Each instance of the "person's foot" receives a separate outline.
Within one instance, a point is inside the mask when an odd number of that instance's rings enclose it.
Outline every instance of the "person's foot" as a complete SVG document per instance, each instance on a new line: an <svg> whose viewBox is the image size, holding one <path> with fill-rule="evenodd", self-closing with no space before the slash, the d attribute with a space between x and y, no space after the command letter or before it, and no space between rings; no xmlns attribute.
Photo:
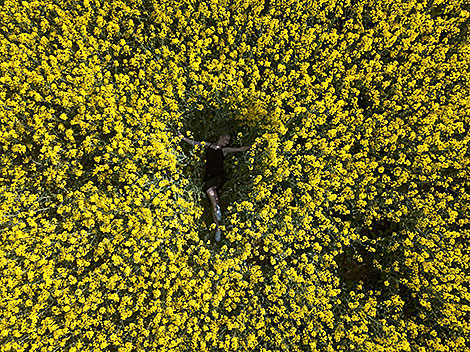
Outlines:
<svg viewBox="0 0 470 352"><path fill-rule="evenodd" d="M222 216L221 210L219 205L217 203L215 206L215 214L217 221L220 221Z"/></svg>
<svg viewBox="0 0 470 352"><path fill-rule="evenodd" d="M216 242L220 242L221 240L221 232L219 228L216 229L215 238Z"/></svg>

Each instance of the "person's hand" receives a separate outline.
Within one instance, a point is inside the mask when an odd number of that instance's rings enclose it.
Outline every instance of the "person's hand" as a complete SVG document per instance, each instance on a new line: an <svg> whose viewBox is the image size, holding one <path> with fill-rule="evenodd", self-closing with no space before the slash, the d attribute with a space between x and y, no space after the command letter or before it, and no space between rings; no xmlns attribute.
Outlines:
<svg viewBox="0 0 470 352"><path fill-rule="evenodd" d="M180 138L183 138L184 137L182 133L178 130L177 132L177 136Z"/></svg>

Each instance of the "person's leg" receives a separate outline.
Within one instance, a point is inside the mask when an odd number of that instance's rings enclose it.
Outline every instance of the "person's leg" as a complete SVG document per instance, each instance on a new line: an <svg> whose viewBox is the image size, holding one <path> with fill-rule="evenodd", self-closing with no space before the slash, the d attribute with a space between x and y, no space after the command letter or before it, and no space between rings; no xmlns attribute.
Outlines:
<svg viewBox="0 0 470 352"><path fill-rule="evenodd" d="M211 202L212 208L212 214L215 222L218 228L218 220L220 221L221 212L220 209L219 200L217 192L217 188L215 186L206 190L206 194L207 194Z"/></svg>
<svg viewBox="0 0 470 352"><path fill-rule="evenodd" d="M221 239L221 233L219 229L219 225L218 220L219 222L221 218L221 214L218 196L217 193L216 188L215 186L206 190L206 194L207 194L211 202L212 206L212 214L214 222L216 225L216 234L215 239L218 243Z"/></svg>

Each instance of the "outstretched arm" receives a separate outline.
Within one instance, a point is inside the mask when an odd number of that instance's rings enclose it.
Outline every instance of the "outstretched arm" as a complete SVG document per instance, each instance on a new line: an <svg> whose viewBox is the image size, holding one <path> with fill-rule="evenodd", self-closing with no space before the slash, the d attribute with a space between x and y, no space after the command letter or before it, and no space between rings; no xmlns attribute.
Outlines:
<svg viewBox="0 0 470 352"><path fill-rule="evenodd" d="M226 153L239 152L243 152L248 150L251 146L242 146L244 147L235 148L231 147L227 147L223 148L225 152Z"/></svg>
<svg viewBox="0 0 470 352"><path fill-rule="evenodd" d="M197 145L208 146L208 143L206 142L202 142L196 141L192 139L185 137L179 132L178 133L178 137L179 137L186 142L194 146Z"/></svg>

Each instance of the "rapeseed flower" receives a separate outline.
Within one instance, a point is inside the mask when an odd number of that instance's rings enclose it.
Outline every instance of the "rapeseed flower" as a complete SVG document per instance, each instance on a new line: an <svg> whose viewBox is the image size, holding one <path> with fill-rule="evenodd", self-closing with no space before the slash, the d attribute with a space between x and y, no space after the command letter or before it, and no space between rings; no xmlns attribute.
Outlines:
<svg viewBox="0 0 470 352"><path fill-rule="evenodd" d="M468 234L468 85L468 48L466 27L470 14L462 0L431 4L374 2L285 3L274 6L262 1L247 0L234 4L220 0L197 4L87 0L69 3L6 0L0 15L0 86L0 234L0 297L2 350L193 350L364 350L464 350L468 344ZM187 150L177 145L174 131L190 126L198 139L205 140L211 125L231 121L239 126L237 142L256 145L229 170L234 176L223 199L229 203L222 227L228 241L218 248L209 242L199 178L204 147Z"/></svg>

